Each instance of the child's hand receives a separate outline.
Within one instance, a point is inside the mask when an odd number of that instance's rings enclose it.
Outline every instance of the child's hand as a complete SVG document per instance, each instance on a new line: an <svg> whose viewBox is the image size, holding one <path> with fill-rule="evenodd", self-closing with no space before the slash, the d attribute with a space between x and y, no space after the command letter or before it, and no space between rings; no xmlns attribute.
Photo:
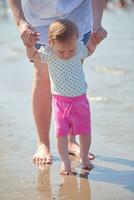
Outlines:
<svg viewBox="0 0 134 200"><path fill-rule="evenodd" d="M94 42L95 43L98 45L103 39L107 37L107 30L106 32L105 28L103 28L101 24L99 25L98 26L97 24L93 26L93 30L90 36L91 36L91 38Z"/></svg>
<svg viewBox="0 0 134 200"><path fill-rule="evenodd" d="M33 32L33 33L29 30L28 32L27 30L27 35L29 39L29 41L26 46L26 49L27 55L30 60L30 61L35 62L40 62L40 56L38 52L35 47L36 42L38 37L39 37L39 34L37 32Z"/></svg>
<svg viewBox="0 0 134 200"><path fill-rule="evenodd" d="M35 46L36 43L39 38L39 33L38 32L34 32L34 33L30 31L26 33L29 35L29 41L27 45L28 47L32 47Z"/></svg>
<svg viewBox="0 0 134 200"><path fill-rule="evenodd" d="M89 54L90 55L94 52L97 46L97 43L95 39L93 39L95 38L91 36L86 46L87 46Z"/></svg>
<svg viewBox="0 0 134 200"><path fill-rule="evenodd" d="M89 51L89 55L91 55L95 50L98 44L106 37L107 37L107 31L101 26L99 27L94 28L96 27L94 27L93 31L90 36L89 40L87 44L87 47Z"/></svg>
<svg viewBox="0 0 134 200"><path fill-rule="evenodd" d="M39 35L40 37L39 33L35 32L33 27L25 21L23 20L22 19L19 23L20 36L23 42L26 47L31 46L33 46L35 44L35 40L37 42L39 39Z"/></svg>

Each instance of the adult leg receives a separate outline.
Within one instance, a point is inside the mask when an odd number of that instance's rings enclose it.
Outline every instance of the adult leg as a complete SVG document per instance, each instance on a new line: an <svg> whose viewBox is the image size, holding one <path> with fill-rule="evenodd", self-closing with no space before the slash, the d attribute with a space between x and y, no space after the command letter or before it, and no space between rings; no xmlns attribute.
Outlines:
<svg viewBox="0 0 134 200"><path fill-rule="evenodd" d="M32 90L33 112L36 126L38 135L38 144L37 151L33 157L33 162L38 163L36 162L43 163L48 163L48 164L52 162L52 160L50 152L49 131L50 127L51 115L51 111L52 109L51 102L50 83L49 78L47 65L43 64L40 65L36 64L35 63L34 68L33 86Z"/></svg>

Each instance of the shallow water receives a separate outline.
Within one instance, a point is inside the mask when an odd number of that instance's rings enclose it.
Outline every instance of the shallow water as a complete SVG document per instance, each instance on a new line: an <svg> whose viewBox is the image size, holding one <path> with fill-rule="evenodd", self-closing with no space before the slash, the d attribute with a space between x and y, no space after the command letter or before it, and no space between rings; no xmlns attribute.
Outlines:
<svg viewBox="0 0 134 200"><path fill-rule="evenodd" d="M31 91L33 67L31 63L27 60L23 46L20 41L18 31L12 18L9 11L7 17L1 18L0 23L0 42L1 46L0 51L0 132L1 136L0 145L0 177L3 183L0 189L0 196L3 200L19 198L24 199L36 199L75 200L79 198L81 200L86 200L108 199L129 200L133 199L134 185L134 163L133 159L134 151L134 92L134 28L133 24L134 20L134 9L124 10L111 8L111 10L106 10L104 14L103 23L108 31L108 37L96 50L95 54L86 60L84 65L87 83L88 83L88 95L90 99L92 114L92 131L93 137L91 149L96 155L96 159L94 162L95 167L89 174L80 170L80 166L77 160L72 161L73 168L78 173L75 177L69 178L63 178L59 176L59 170L60 164L56 149L54 132L53 119L51 127L51 146L54 162L51 167L44 166L39 168L29 163L33 153L36 149L36 132L32 116L31 107Z"/></svg>

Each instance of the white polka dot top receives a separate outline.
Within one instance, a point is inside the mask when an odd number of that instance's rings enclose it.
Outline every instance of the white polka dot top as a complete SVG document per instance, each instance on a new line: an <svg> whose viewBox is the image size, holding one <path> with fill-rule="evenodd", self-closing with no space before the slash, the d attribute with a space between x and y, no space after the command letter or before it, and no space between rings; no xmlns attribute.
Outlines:
<svg viewBox="0 0 134 200"><path fill-rule="evenodd" d="M51 93L56 95L72 97L74 96L78 96L86 93L87 87L86 80L85 82L85 77L83 69L81 62L81 60L87 57L88 55L88 50L86 46L81 42L78 42L77 46L77 50L75 56L65 60L59 58L54 54L49 46L40 46L42 47L38 50L40 54L42 64L43 62L47 63L48 67L51 85Z"/></svg>

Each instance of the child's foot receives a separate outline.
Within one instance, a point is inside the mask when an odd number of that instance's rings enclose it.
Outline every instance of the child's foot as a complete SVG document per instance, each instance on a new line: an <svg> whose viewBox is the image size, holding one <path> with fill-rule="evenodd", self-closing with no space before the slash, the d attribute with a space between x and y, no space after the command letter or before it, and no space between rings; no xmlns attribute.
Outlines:
<svg viewBox="0 0 134 200"><path fill-rule="evenodd" d="M62 167L60 173L60 175L72 175L73 174L71 170L70 163L64 164L63 162Z"/></svg>
<svg viewBox="0 0 134 200"><path fill-rule="evenodd" d="M38 148L36 153L34 154L33 159L33 163L38 164L52 164L52 157L48 149L45 145L40 145Z"/></svg>
<svg viewBox="0 0 134 200"><path fill-rule="evenodd" d="M88 159L84 161L82 161L82 169L89 170L89 171L94 167L92 163L91 163L89 159Z"/></svg>
<svg viewBox="0 0 134 200"><path fill-rule="evenodd" d="M75 143L69 143L68 150L69 154L79 157L80 157L80 147L78 143L74 142ZM95 155L93 153L89 152L88 156L89 160L94 160L95 159Z"/></svg>

